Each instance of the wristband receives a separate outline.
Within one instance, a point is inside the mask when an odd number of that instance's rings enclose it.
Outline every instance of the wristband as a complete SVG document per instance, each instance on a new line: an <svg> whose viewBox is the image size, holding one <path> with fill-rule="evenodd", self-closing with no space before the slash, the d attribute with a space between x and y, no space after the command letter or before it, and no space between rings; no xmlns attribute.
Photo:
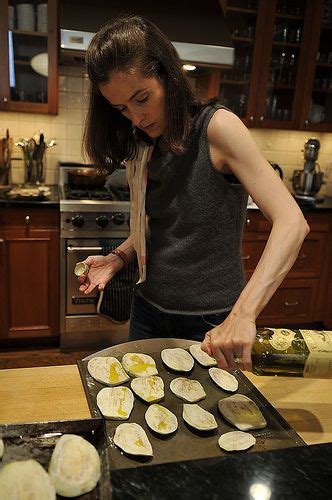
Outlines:
<svg viewBox="0 0 332 500"><path fill-rule="evenodd" d="M118 249L115 249L110 252L110 253L115 255L119 257L122 261L125 268L128 264L128 260L126 254L122 251Z"/></svg>

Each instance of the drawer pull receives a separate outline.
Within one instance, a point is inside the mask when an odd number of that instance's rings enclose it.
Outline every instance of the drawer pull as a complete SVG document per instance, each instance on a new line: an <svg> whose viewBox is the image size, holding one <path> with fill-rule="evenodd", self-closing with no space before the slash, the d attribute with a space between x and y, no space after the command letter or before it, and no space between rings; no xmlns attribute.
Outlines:
<svg viewBox="0 0 332 500"><path fill-rule="evenodd" d="M287 307L293 307L298 305L298 301L291 302L285 301L284 305Z"/></svg>
<svg viewBox="0 0 332 500"><path fill-rule="evenodd" d="M246 220L246 225L249 226L250 224L250 220L248 217Z"/></svg>
<svg viewBox="0 0 332 500"><path fill-rule="evenodd" d="M25 222L28 226L30 223L30 217L28 214L25 218Z"/></svg>
<svg viewBox="0 0 332 500"><path fill-rule="evenodd" d="M306 254L303 253L298 256L298 260L303 260L307 258Z"/></svg>
<svg viewBox="0 0 332 500"><path fill-rule="evenodd" d="M1 265L1 261L3 266L4 265L5 259L5 244L4 239L0 238L0 243L1 253L0 255L1 259L0 263Z"/></svg>
<svg viewBox="0 0 332 500"><path fill-rule="evenodd" d="M250 260L250 255L244 255L246 256L242 256L242 260Z"/></svg>

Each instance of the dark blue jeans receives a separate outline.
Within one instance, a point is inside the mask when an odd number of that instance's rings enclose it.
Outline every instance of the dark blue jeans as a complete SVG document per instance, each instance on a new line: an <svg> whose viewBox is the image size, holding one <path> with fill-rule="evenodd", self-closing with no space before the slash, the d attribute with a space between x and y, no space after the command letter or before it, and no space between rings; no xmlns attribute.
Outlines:
<svg viewBox="0 0 332 500"><path fill-rule="evenodd" d="M217 314L197 315L192 315L172 314L163 312L152 305L139 295L134 294L131 312L129 341L156 338L178 338L202 341L206 332L223 322L230 312Z"/></svg>

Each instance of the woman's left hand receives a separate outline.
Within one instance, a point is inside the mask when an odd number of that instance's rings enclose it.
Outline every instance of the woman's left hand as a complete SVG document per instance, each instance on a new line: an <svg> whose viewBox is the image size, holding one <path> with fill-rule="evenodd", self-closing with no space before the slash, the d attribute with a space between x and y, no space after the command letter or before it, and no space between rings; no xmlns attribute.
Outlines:
<svg viewBox="0 0 332 500"><path fill-rule="evenodd" d="M247 317L242 317L232 311L223 323L215 327L206 333L205 338L202 344L202 350L215 358L219 368L227 370L239 368L248 371L252 371L251 352L252 346L256 336L256 326L253 320Z"/></svg>

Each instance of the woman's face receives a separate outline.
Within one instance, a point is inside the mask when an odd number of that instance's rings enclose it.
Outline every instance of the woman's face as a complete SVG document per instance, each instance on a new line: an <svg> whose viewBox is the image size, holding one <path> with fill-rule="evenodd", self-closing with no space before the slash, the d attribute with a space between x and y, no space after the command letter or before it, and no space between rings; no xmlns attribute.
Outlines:
<svg viewBox="0 0 332 500"><path fill-rule="evenodd" d="M133 125L142 130L152 138L156 138L160 136L164 133L166 124L165 115L165 91L162 82L157 77L145 78L139 71L133 70L129 72L113 72L108 83L100 84L99 88L102 94L114 108L118 110L127 118L131 121Z"/></svg>

